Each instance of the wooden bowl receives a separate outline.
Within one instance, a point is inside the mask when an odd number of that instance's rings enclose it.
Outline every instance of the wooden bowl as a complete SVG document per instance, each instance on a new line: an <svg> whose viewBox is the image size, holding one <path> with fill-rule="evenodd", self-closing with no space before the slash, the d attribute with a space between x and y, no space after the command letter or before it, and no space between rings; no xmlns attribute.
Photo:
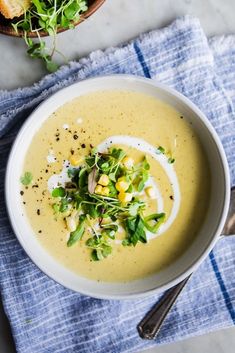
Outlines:
<svg viewBox="0 0 235 353"><path fill-rule="evenodd" d="M0 17L0 33L11 36L18 37L22 37L24 34L23 30L19 30L17 34L11 25L11 20L5 19L1 14ZM92 15L95 11L97 11L101 5L106 1L104 0L88 0L88 10L84 13L81 16L80 20L73 24L76 26ZM37 37L37 34L33 32L29 32L27 36L32 38ZM43 37L48 36L48 33L44 31L40 31L40 36ZM69 29L59 28L58 27L57 33L63 32Z"/></svg>

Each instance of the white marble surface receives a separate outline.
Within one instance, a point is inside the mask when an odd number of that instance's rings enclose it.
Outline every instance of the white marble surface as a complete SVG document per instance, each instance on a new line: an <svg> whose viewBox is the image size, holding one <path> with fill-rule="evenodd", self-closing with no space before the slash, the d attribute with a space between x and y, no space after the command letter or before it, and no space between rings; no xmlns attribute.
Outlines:
<svg viewBox="0 0 235 353"><path fill-rule="evenodd" d="M105 4L96 14L73 31L66 32L58 36L58 48L67 56L68 60L77 59L96 49L101 49L119 44L136 36L140 33L155 28L159 28L169 23L178 16L186 14L192 14L200 18L203 27L207 35L235 33L235 22L234 18L235 8L235 0L112 0L106 0ZM0 89L11 89L28 85L38 80L45 75L45 71L41 64L26 57L24 44L22 40L4 36L0 36L0 53L1 57L0 74ZM234 353L235 339L235 328L229 329L165 346L155 348L145 352L152 353L168 353L172 352L179 353ZM0 304L0 353L11 353L15 352L8 324Z"/></svg>
<svg viewBox="0 0 235 353"><path fill-rule="evenodd" d="M169 23L178 16L188 13L198 16L207 34L235 33L235 23L234 19L235 7L235 0L229 0L133 0L129 1L125 0L106 0L106 2L100 10L89 19L74 30L58 35L58 49L64 53L69 60L73 59L77 59L86 55L93 50L105 48L109 46L114 46L136 36L141 32L161 27ZM31 84L43 76L45 73L44 69L38 60L32 60L26 56L24 42L20 39L0 36L0 51L1 55L0 78L0 88L10 89Z"/></svg>

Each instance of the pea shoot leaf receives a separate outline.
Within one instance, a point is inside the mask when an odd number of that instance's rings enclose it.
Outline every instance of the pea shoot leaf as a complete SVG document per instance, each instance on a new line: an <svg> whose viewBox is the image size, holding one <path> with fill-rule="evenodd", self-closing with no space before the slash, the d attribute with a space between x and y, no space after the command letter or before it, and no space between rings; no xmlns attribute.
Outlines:
<svg viewBox="0 0 235 353"><path fill-rule="evenodd" d="M164 154L165 153L165 149L161 146L159 146L156 150L156 154Z"/></svg>
<svg viewBox="0 0 235 353"><path fill-rule="evenodd" d="M137 192L141 192L144 188L145 184L149 177L149 173L145 170L143 170L139 177L140 179L137 190L139 191Z"/></svg>
<svg viewBox="0 0 235 353"><path fill-rule="evenodd" d="M75 231L70 233L70 237L67 243L67 246L70 247L76 243L77 241L81 239L85 230L85 216L81 215L83 216L80 216L79 223Z"/></svg>
<svg viewBox="0 0 235 353"><path fill-rule="evenodd" d="M111 156L118 160L119 160L123 159L126 154L126 152L125 151L121 149L113 148L111 151Z"/></svg>
<svg viewBox="0 0 235 353"><path fill-rule="evenodd" d="M20 179L20 180L23 185L28 186L30 183L31 185L32 179L33 181L33 176L31 172L25 172L24 174Z"/></svg>
<svg viewBox="0 0 235 353"><path fill-rule="evenodd" d="M52 193L52 197L64 197L66 194L66 192L64 188L62 187L58 187L54 189L53 189Z"/></svg>
<svg viewBox="0 0 235 353"><path fill-rule="evenodd" d="M168 158L168 163L171 164L173 164L175 161L175 159L171 157Z"/></svg>
<svg viewBox="0 0 235 353"><path fill-rule="evenodd" d="M139 242L138 241L145 243L147 242L146 234L145 230L145 226L144 222L140 216L140 215L135 216L137 217L132 217L127 219L126 222L126 228L128 236L128 242L124 242L124 245L130 245L137 246L135 245Z"/></svg>

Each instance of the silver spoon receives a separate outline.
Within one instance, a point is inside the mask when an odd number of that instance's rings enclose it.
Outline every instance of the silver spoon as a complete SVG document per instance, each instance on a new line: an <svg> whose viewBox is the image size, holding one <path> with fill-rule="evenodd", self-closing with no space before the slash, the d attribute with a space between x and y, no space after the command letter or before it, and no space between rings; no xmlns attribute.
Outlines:
<svg viewBox="0 0 235 353"><path fill-rule="evenodd" d="M167 291L160 301L156 303L153 307L140 322L137 326L138 332L141 338L150 340L154 339L157 335L161 327L163 322L168 314L170 310L176 301L179 295L185 286L192 274L186 278L175 286ZM235 234L235 186L231 190L231 194L230 205L228 215L222 234L225 236L229 236Z"/></svg>

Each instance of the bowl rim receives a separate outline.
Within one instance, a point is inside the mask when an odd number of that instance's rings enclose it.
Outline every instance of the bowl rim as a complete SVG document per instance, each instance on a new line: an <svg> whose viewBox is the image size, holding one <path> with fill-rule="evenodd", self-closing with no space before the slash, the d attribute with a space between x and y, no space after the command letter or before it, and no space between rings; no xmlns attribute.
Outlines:
<svg viewBox="0 0 235 353"><path fill-rule="evenodd" d="M43 101L31 112L21 127L12 146L8 159L5 177L5 199L10 222L17 239L33 263L45 274L59 284L76 292L96 298L103 299L115 299L119 300L126 299L136 299L160 293L174 286L183 280L196 270L208 255L219 239L225 223L229 208L230 196L230 174L227 159L221 142L215 130L210 122L203 112L192 102L182 94L174 89L164 84L152 79L133 75L123 74L116 74L112 75L107 75L90 78L75 83L59 90ZM10 179L10 169L12 162L13 155L23 132L30 123L31 119L38 109L56 99L58 95L65 91L80 85L84 82L92 83L93 81L102 80L115 80L118 79L129 80L151 85L161 90L174 96L177 100L182 102L192 110L199 118L202 121L216 145L223 169L224 180L224 195L222 212L215 232L211 240L207 242L207 247L201 251L191 265L187 266L184 271L162 286L137 292L138 293L119 294L115 295L95 293L91 291L83 289L79 291L72 286L65 284L65 281L56 279L51 270L31 257L30 251L25 245L20 236L18 236L17 223L13 216L9 199L9 194L11 186L9 181Z"/></svg>
<svg viewBox="0 0 235 353"><path fill-rule="evenodd" d="M81 15L79 21L75 22L74 25L75 27L84 21L97 11L104 3L107 0L94 0L94 2L89 6L87 11L82 14ZM23 30L19 30L17 34L10 24L8 25L1 25L0 23L0 34L2 34L13 37L23 38L24 36L24 32ZM28 35L29 38L38 38L38 36L36 32L29 32ZM61 27L57 29L57 34L60 33L70 30L70 28L61 28ZM49 37L48 33L44 31L40 31L40 37ZM10 18L9 21L11 20Z"/></svg>

